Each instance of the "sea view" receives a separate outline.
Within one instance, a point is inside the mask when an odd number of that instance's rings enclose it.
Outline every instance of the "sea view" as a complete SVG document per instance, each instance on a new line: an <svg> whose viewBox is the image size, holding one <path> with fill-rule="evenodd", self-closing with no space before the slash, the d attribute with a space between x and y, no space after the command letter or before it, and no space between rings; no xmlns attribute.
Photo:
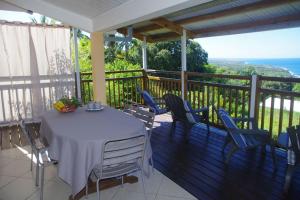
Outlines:
<svg viewBox="0 0 300 200"><path fill-rule="evenodd" d="M244 66L264 67L265 68L279 68L284 69L290 72L290 74L294 75L295 76L300 76L300 58L285 58L277 59L265 58L267 59L259 58L244 58L246 59L240 58L211 58L213 59L209 59L209 63L214 64L221 66L225 66L234 67L239 66L240 68Z"/></svg>
<svg viewBox="0 0 300 200"><path fill-rule="evenodd" d="M282 59L245 59L244 62L246 64L260 65L266 67L275 67L284 68L291 72L294 75L300 76L300 58L286 58Z"/></svg>

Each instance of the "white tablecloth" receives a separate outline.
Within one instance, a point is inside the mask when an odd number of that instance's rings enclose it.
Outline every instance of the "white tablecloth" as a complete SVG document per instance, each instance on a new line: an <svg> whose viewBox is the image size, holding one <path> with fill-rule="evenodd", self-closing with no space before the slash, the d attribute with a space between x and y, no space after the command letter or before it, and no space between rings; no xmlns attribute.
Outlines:
<svg viewBox="0 0 300 200"><path fill-rule="evenodd" d="M125 138L141 134L147 134L144 124L139 120L129 115L115 109L106 106L101 112L86 112L84 108L80 108L72 113L60 113L54 110L48 112L43 115L40 131L41 135L47 138L49 145L49 156L53 159L58 161L58 176L72 186L72 194L74 195L81 191L85 186L86 182L91 171L97 164L100 164L100 157L103 144L108 140ZM145 153L145 161L149 159L151 155L151 150L150 141L147 141L147 147ZM143 168L149 169L148 165ZM148 162L144 162L144 164L148 164Z"/></svg>

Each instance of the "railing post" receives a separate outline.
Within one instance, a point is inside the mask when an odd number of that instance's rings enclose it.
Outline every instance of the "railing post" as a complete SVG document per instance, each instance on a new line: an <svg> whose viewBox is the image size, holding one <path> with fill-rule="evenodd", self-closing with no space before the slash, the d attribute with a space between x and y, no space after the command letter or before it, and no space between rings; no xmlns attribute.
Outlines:
<svg viewBox="0 0 300 200"><path fill-rule="evenodd" d="M147 65L147 44L146 37L142 38L145 40L143 40L142 49L142 54L143 68L145 70L147 70L148 66Z"/></svg>
<svg viewBox="0 0 300 200"><path fill-rule="evenodd" d="M186 35L186 31L184 28L182 33L181 40L181 80L181 88L182 96L183 100L186 100L186 96L187 90L186 86L187 76L186 72L187 68L186 50L186 39L187 39Z"/></svg>
<svg viewBox="0 0 300 200"><path fill-rule="evenodd" d="M75 73L76 77L75 78L76 82L75 80L76 88L76 97L79 99L83 98L81 97L81 93L80 76L80 71L79 60L78 49L77 36L78 30L77 28L73 28L74 47L75 55Z"/></svg>
<svg viewBox="0 0 300 200"><path fill-rule="evenodd" d="M146 70L144 70L142 71L143 75L143 87L140 89L147 90L148 90L148 78Z"/></svg>
<svg viewBox="0 0 300 200"><path fill-rule="evenodd" d="M185 101L186 99L187 101L188 91L188 72L184 71L184 77L183 75L184 79L183 83L184 82L183 92Z"/></svg>
<svg viewBox="0 0 300 200"><path fill-rule="evenodd" d="M251 81L250 98L250 116L251 118L255 118L256 122L258 122L259 103L259 93L260 83L259 76L257 75L252 75L251 77ZM250 128L252 128L251 125L250 123Z"/></svg>

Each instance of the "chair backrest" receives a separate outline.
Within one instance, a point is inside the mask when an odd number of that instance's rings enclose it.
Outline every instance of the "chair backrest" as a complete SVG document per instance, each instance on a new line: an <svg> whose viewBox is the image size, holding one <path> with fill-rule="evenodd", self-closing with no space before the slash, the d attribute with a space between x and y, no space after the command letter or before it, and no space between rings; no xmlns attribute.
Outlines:
<svg viewBox="0 0 300 200"><path fill-rule="evenodd" d="M179 97L173 94L165 94L163 97L163 98L165 101L167 109L170 110L175 121L176 120L183 121L188 122L190 122L189 121L186 115L186 112L182 98Z"/></svg>
<svg viewBox="0 0 300 200"><path fill-rule="evenodd" d="M236 124L233 119L225 109L221 108L220 107L217 111L218 116L221 120L223 124L227 130L230 129L239 129L237 125Z"/></svg>
<svg viewBox="0 0 300 200"><path fill-rule="evenodd" d="M227 111L225 109L221 108L218 109L214 108L217 112L218 117L219 117L228 133L232 138L235 144L240 148L245 148L248 146L246 138L243 135L233 131L239 129L234 121Z"/></svg>
<svg viewBox="0 0 300 200"><path fill-rule="evenodd" d="M153 112L150 112L144 109L137 106L130 106L129 109L131 114L142 121L143 123L144 121L145 126L150 132L151 133L153 126L155 115Z"/></svg>
<svg viewBox="0 0 300 200"><path fill-rule="evenodd" d="M157 104L153 98L148 92L144 90L144 91L141 92L142 98L143 98L146 105L150 107L149 108L156 114L159 114L160 110L160 108Z"/></svg>
<svg viewBox="0 0 300 200"><path fill-rule="evenodd" d="M128 164L135 164L133 163L141 164L143 163L145 147L146 145L146 136L147 135L144 134L120 140L114 140L108 141L104 144L102 154L102 164L101 169L109 168L114 167L120 166ZM121 172L116 171L110 172L115 176L120 176L127 173L123 170L119 171ZM100 171L100 175L101 177L103 173L103 170Z"/></svg>
<svg viewBox="0 0 300 200"><path fill-rule="evenodd" d="M300 161L300 125L299 125L295 127L291 127L287 129L287 131L289 135L290 138L292 151L293 151L296 157L296 163L299 163Z"/></svg>
<svg viewBox="0 0 300 200"><path fill-rule="evenodd" d="M34 150L40 150L46 148L48 145L48 143L45 138L37 138L34 132L28 128L28 124L27 126L25 122L19 115L19 125L28 142L33 149Z"/></svg>

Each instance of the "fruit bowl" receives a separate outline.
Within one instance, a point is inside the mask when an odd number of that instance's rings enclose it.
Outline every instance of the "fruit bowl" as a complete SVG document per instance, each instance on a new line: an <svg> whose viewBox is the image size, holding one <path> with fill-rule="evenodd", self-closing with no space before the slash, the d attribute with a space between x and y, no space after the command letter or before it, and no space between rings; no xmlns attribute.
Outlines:
<svg viewBox="0 0 300 200"><path fill-rule="evenodd" d="M75 97L70 98L66 97L63 97L53 104L53 107L59 112L63 113L74 112L80 104L78 99Z"/></svg>

